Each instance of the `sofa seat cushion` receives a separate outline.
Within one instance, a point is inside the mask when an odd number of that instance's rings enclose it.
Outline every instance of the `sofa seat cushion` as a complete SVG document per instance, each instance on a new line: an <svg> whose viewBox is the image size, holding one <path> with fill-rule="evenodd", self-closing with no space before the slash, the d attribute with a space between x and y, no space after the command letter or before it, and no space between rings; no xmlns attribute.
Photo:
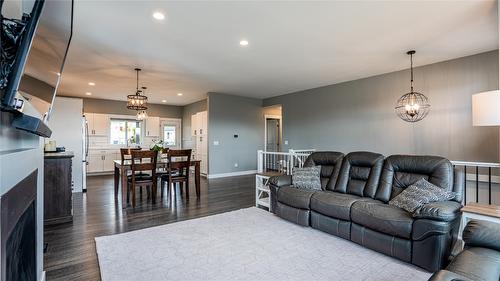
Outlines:
<svg viewBox="0 0 500 281"><path fill-rule="evenodd" d="M351 220L358 224L377 231L387 234L407 239L411 238L413 220L411 214L402 209L379 202L367 201L356 201L351 208Z"/></svg>
<svg viewBox="0 0 500 281"><path fill-rule="evenodd" d="M277 196L277 201L292 207L309 210L311 197L316 191L314 190L300 189L292 187L283 187L278 189Z"/></svg>
<svg viewBox="0 0 500 281"><path fill-rule="evenodd" d="M348 221L350 221L350 217L351 207L356 201L363 200L363 198L355 195L341 193L335 192L326 191L324 192L318 192L314 194L311 198L311 209L321 214L331 217Z"/></svg>

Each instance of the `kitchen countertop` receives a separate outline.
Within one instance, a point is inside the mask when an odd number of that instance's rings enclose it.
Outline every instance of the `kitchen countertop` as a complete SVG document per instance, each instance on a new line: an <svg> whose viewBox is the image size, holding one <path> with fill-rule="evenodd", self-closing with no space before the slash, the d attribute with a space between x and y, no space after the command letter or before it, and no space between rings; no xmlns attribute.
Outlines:
<svg viewBox="0 0 500 281"><path fill-rule="evenodd" d="M44 154L44 158L48 159L57 158L70 158L74 157L74 153L71 151L67 151L63 152L45 152Z"/></svg>

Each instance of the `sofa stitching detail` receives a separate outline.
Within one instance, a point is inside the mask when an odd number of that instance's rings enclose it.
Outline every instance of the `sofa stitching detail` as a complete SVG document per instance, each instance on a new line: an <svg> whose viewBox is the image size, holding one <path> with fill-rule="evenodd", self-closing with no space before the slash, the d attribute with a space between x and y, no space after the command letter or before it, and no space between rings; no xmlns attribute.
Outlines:
<svg viewBox="0 0 500 281"><path fill-rule="evenodd" d="M395 238L396 237L392 236L391 241L391 256L394 257L394 242Z"/></svg>

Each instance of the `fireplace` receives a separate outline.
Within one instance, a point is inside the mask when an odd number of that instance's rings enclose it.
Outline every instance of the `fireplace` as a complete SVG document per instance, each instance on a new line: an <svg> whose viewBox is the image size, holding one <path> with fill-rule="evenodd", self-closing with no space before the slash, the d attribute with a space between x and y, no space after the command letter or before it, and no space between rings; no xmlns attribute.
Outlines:
<svg viewBox="0 0 500 281"><path fill-rule="evenodd" d="M0 249L1 281L11 281L18 280L27 281L36 280L36 274L37 268L36 261L37 257L36 236L37 223L36 222L36 201L37 179L37 169L0 197Z"/></svg>

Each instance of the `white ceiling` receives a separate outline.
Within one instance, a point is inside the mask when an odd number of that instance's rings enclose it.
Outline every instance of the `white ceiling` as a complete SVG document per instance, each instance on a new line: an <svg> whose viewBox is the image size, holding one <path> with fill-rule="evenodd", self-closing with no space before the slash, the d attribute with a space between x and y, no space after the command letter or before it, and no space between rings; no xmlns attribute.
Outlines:
<svg viewBox="0 0 500 281"><path fill-rule="evenodd" d="M149 88L147 93L151 102L160 103L165 98L168 104L183 105L202 99L211 91L252 97L263 98L408 68L407 50L416 49L415 65L421 65L498 49L497 6L495 1L370 1L293 2L279 1L274 2L180 1L176 2L156 1L97 1L75 0L75 21L74 36L61 88L62 94L83 97L88 90L94 98L125 100L126 95L134 93L135 85L134 67L143 67L141 83ZM150 16L158 10L165 12L167 18L160 23ZM241 47L238 42L245 37L249 42L248 47ZM89 81L96 82L96 87L87 86ZM178 91L184 93L182 97L177 96Z"/></svg>

